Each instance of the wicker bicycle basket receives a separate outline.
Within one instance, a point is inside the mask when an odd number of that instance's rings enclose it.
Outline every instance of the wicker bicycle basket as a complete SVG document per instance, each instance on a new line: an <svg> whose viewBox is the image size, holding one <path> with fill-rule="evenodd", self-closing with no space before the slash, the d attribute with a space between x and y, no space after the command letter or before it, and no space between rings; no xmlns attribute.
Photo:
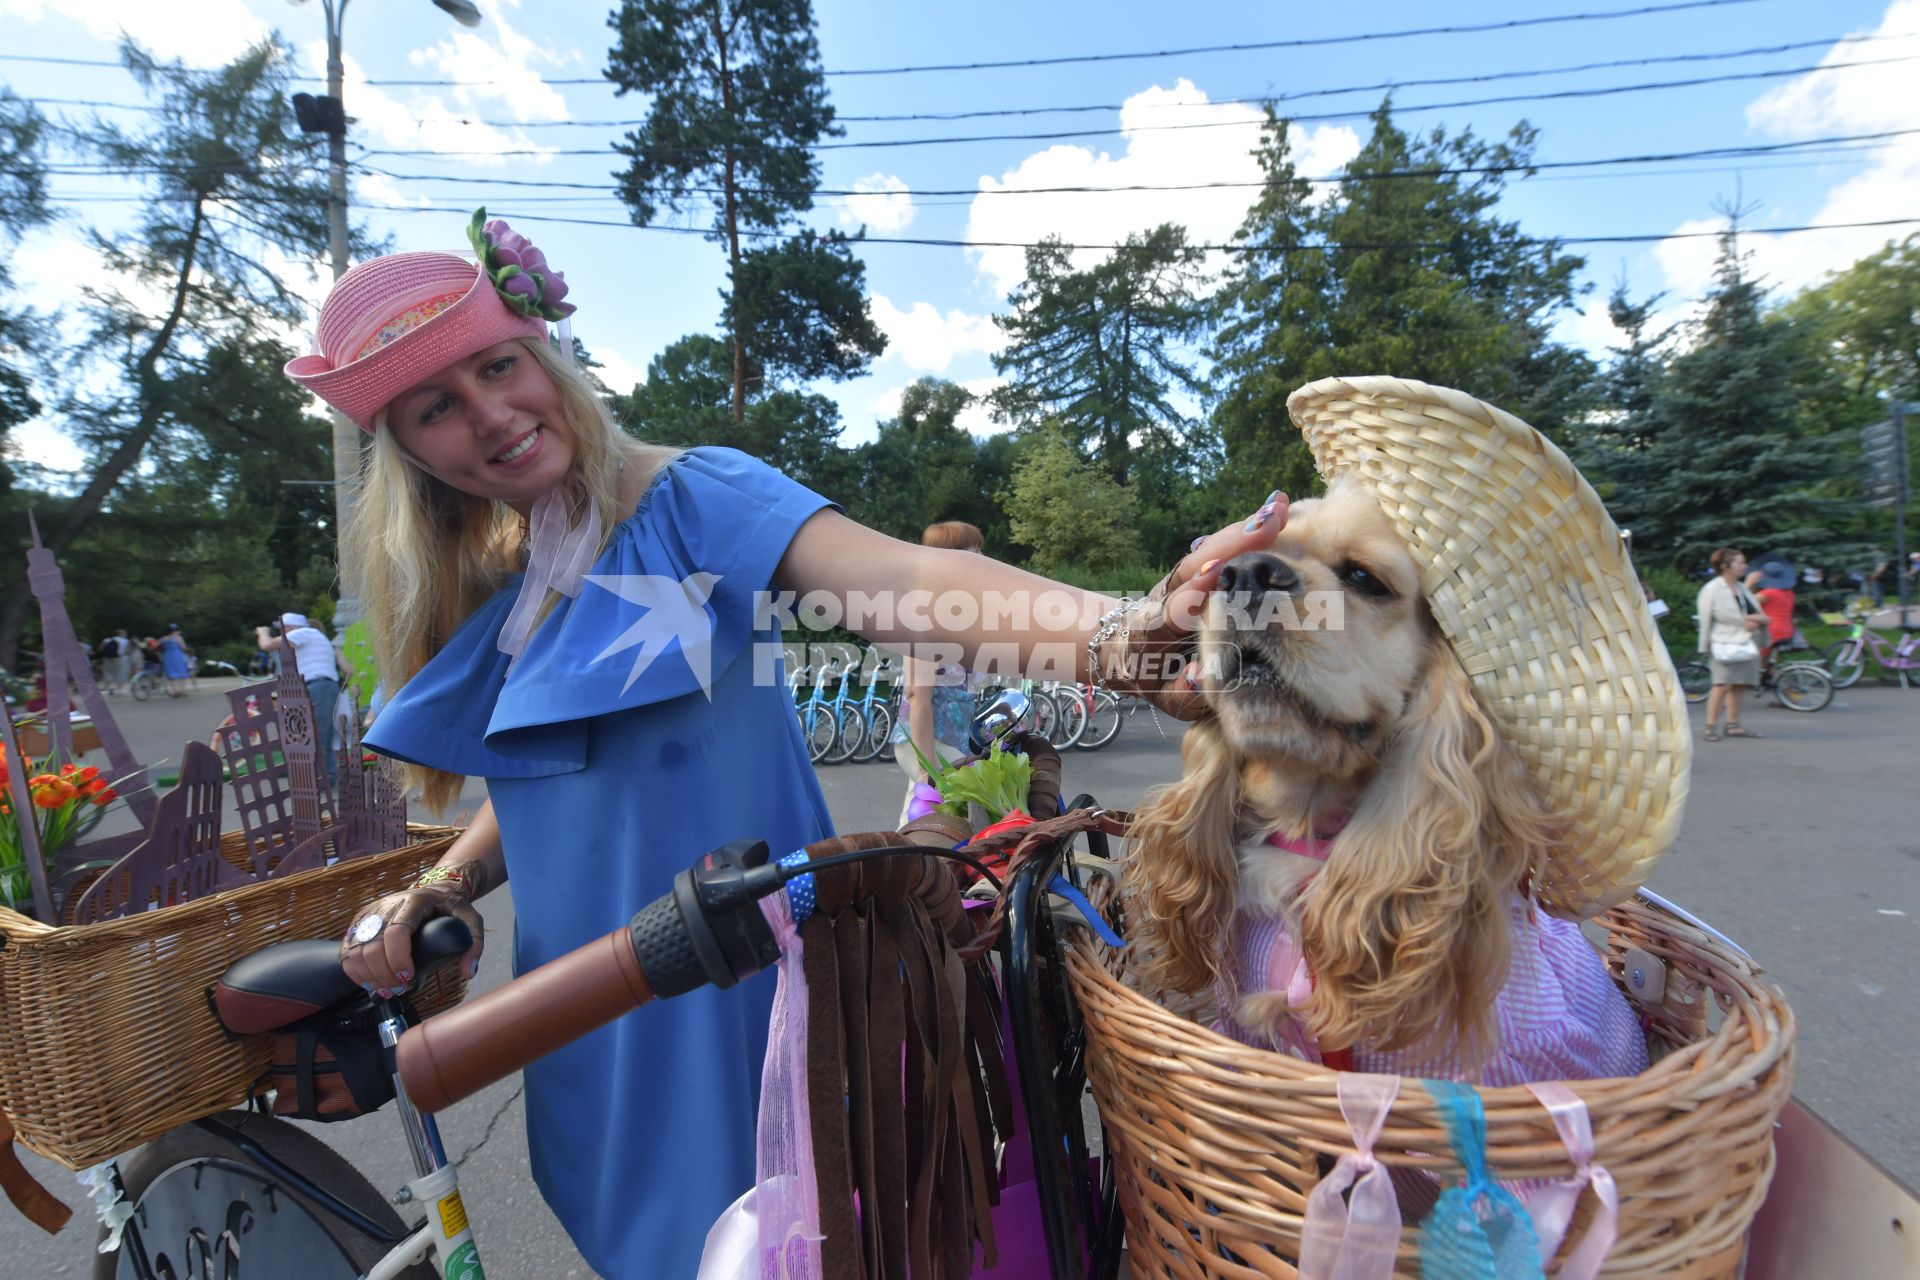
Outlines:
<svg viewBox="0 0 1920 1280"><path fill-rule="evenodd" d="M273 942L340 937L357 909L376 896L407 884L442 854L457 833L449 828L415 827L413 844L135 915L83 926L50 927L0 907L0 1099L23 1145L76 1169L96 1164L194 1119L237 1105L262 1090L269 1063L269 1036L230 1037L216 1020L209 1001L212 983L234 961ZM429 980L414 1001L423 1016L458 1003L466 987L455 966Z"/></svg>
<svg viewBox="0 0 1920 1280"><path fill-rule="evenodd" d="M1073 931L1066 969L1086 1024L1089 1074L1115 1170L1133 1275L1218 1280L1295 1276L1306 1198L1334 1158L1352 1148L1332 1070L1229 1040L1187 1016L1212 1017L1212 1004L1145 990L1125 951L1114 951L1082 929ZM1592 1117L1596 1162L1611 1171L1620 1192L1619 1235L1600 1273L1605 1276L1732 1280L1738 1273L1747 1228L1764 1197L1773 1167L1773 1124L1791 1092L1794 1021L1783 996L1747 958L1665 911L1634 898L1597 918L1608 934L1608 965L1618 982L1631 949L1655 956L1666 966L1664 998L1639 1007L1664 1054L1640 1077L1574 1082ZM1525 1088L1482 1088L1490 1172L1500 1180L1567 1179L1574 1171L1545 1110ZM1390 1111L1373 1156L1390 1167L1425 1170L1446 1181L1461 1173L1436 1105L1410 1080ZM1406 1206L1396 1276L1418 1277L1418 1222ZM1595 1203L1587 1193L1568 1237L1577 1238Z"/></svg>

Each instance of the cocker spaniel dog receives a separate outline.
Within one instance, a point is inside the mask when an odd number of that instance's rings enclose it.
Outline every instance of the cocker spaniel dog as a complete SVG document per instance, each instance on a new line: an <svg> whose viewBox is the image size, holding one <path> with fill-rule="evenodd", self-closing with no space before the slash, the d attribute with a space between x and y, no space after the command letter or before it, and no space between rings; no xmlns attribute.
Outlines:
<svg viewBox="0 0 1920 1280"><path fill-rule="evenodd" d="M1361 484L1337 480L1324 498L1297 502L1272 550L1240 556L1224 569L1197 636L1196 681L1212 711L1186 733L1182 779L1151 794L1136 817L1127 872L1131 923L1154 980L1173 990L1219 992L1223 1030L1243 1041L1354 1069L1512 1084L1528 1080L1633 1074L1646 1066L1646 1047L1636 1019L1575 924L1545 916L1526 899L1528 881L1564 828L1518 754L1480 706L1464 671L1429 612L1416 563Z"/></svg>

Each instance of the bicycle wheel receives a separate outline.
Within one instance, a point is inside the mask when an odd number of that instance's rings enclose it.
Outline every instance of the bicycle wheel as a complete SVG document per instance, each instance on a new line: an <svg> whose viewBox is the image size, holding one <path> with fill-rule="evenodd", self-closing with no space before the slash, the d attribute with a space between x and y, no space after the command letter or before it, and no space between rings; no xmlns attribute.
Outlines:
<svg viewBox="0 0 1920 1280"><path fill-rule="evenodd" d="M866 740L866 716L860 715L860 708L850 703L840 709L833 735L833 747L828 749L827 764L847 764L854 754Z"/></svg>
<svg viewBox="0 0 1920 1280"><path fill-rule="evenodd" d="M1052 746L1063 751L1072 748L1082 737L1086 729L1087 713L1085 703L1078 688L1068 687L1048 690L1047 695L1057 709L1055 731L1047 737Z"/></svg>
<svg viewBox="0 0 1920 1280"><path fill-rule="evenodd" d="M1076 745L1082 750L1099 750L1117 738L1123 723L1122 707L1118 696L1105 689L1095 689L1092 694L1092 706L1083 735Z"/></svg>
<svg viewBox="0 0 1920 1280"><path fill-rule="evenodd" d="M248 1274L319 1280L350 1280L365 1273L392 1249L276 1178L208 1128L187 1124L160 1137L120 1163L126 1198L136 1212L119 1249L95 1256L93 1280L134 1280L141 1275L196 1280L239 1274L238 1259L244 1251ZM377 1190L344 1159L313 1136L279 1119L234 1111L213 1118L262 1146L268 1153L380 1227L401 1237L411 1230ZM439 1269L423 1261L401 1272L402 1280L437 1280ZM132 1246L136 1231L145 1269Z"/></svg>
<svg viewBox="0 0 1920 1280"><path fill-rule="evenodd" d="M1823 650L1820 656L1820 663L1829 676L1835 689L1849 688L1859 681L1864 672L1865 664L1864 643L1850 639L1837 642Z"/></svg>
<svg viewBox="0 0 1920 1280"><path fill-rule="evenodd" d="M1712 676L1709 664L1696 659L1680 666L1677 672L1686 700L1689 704L1697 704L1706 701L1712 687Z"/></svg>
<svg viewBox="0 0 1920 1280"><path fill-rule="evenodd" d="M803 735L807 743L809 761L819 764L833 747L838 734L837 720L829 705L820 704L807 708L802 719Z"/></svg>
<svg viewBox="0 0 1920 1280"><path fill-rule="evenodd" d="M1776 697L1783 707L1800 712L1814 712L1826 707L1833 697L1834 683L1825 671L1811 664L1791 664L1779 669L1775 682Z"/></svg>
<svg viewBox="0 0 1920 1280"><path fill-rule="evenodd" d="M1028 730L1044 738L1057 747L1056 735L1060 720L1060 707L1049 691L1034 687L1028 695L1031 723Z"/></svg>
<svg viewBox="0 0 1920 1280"><path fill-rule="evenodd" d="M893 715L888 705L876 703L871 709L866 728L867 744L863 755L858 758L863 762L879 759L891 762L895 756L891 740L894 724Z"/></svg>
<svg viewBox="0 0 1920 1280"><path fill-rule="evenodd" d="M154 689L154 679L149 673L143 672L131 678L129 689L133 699L143 701L150 697Z"/></svg>

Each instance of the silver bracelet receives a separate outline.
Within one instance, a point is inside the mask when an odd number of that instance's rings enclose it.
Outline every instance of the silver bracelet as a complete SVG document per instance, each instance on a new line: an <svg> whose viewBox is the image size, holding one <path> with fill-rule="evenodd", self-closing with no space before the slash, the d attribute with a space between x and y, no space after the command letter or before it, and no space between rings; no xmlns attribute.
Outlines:
<svg viewBox="0 0 1920 1280"><path fill-rule="evenodd" d="M1130 630L1125 624L1126 617L1136 601L1123 596L1118 604L1102 616L1087 643L1089 683L1104 688L1108 685L1101 669L1100 648L1117 634L1124 641L1130 637Z"/></svg>

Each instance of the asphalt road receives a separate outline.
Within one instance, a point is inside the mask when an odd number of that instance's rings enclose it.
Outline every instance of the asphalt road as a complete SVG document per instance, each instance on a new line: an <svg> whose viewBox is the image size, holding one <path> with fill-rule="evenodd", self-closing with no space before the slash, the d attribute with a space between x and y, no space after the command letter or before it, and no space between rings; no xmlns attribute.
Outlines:
<svg viewBox="0 0 1920 1280"><path fill-rule="evenodd" d="M1914 998L1920 904L1920 813L1913 751L1920 738L1920 691L1868 685L1842 692L1823 713L1804 715L1756 705L1745 716L1766 738L1697 744L1690 801L1682 835L1650 886L1709 920L1751 950L1788 993L1800 1024L1796 1093L1897 1176L1920 1185L1920 1104L1913 1100L1914 1058L1920 1047L1920 1002ZM460 1161L462 1188L489 1273L505 1280L591 1276L530 1184L517 1080L508 1080L441 1117L446 1147ZM1140 713L1102 753L1068 753L1067 788L1120 808L1135 805L1145 788L1177 774L1179 728ZM80 1212L63 1234L52 1238L0 1208L0 1276L87 1276L94 1229L75 1182L63 1168L28 1154L27 1165ZM225 710L212 684L188 699L128 704L120 720L134 748L150 761L176 757L185 737L204 737ZM826 767L819 774L837 824L842 831L890 828L898 813L904 776L891 764ZM382 1188L398 1188L410 1174L403 1139L386 1115L314 1128ZM502 893L484 905L495 936L511 926L511 905ZM506 977L496 955L476 983L484 991ZM470 786L462 805L476 805L480 793Z"/></svg>

